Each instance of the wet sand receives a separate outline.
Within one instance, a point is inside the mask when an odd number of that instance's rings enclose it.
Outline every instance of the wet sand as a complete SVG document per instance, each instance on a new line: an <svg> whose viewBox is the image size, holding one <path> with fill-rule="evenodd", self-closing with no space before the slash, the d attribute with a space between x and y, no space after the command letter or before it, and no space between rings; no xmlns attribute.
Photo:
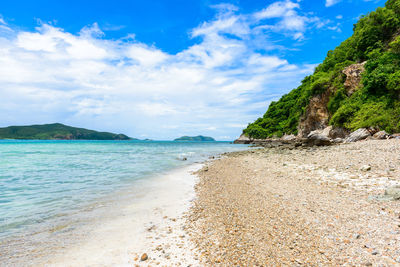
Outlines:
<svg viewBox="0 0 400 267"><path fill-rule="evenodd" d="M183 263L187 265L200 265L193 254L194 248L182 227L185 223L183 215L188 209L195 196L194 189L197 177L191 173L201 168L202 164L194 164L143 181L140 186L143 192L126 192L112 203L105 203L106 207L98 208L102 205L96 205L96 209L102 209L102 212L95 213L88 217L84 225L77 224L75 229L69 230L69 226L58 225L53 229L39 233L43 237L28 245L28 240L22 239L16 243L0 244L3 251L0 251L0 266L146 266L151 265L176 266ZM145 253L149 256L145 261L141 261L141 256ZM100 217L94 217L97 213ZM62 233L67 229L68 233Z"/></svg>

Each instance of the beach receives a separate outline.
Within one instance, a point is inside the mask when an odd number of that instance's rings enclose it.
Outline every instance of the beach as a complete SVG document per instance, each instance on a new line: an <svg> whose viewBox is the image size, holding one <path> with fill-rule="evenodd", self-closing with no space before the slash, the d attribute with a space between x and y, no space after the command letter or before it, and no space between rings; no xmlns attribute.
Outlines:
<svg viewBox="0 0 400 267"><path fill-rule="evenodd" d="M114 141L2 141L0 152L2 159L0 170L2 193L0 201L0 266L111 266L154 265L197 264L189 238L183 227L185 220L183 216L188 210L195 196L194 186L198 177L192 173L202 167L201 162L226 151L247 150L247 146L234 145L227 142L179 142L157 141L148 142L128 141L124 142ZM140 261L144 253L148 255L146 261Z"/></svg>
<svg viewBox="0 0 400 267"><path fill-rule="evenodd" d="M202 163L195 163L160 174L137 185L138 191L122 191L117 199L103 201L109 205L104 208L94 208L98 215L85 224L64 232L61 227L45 234L54 241L47 247L38 243L25 258L17 258L15 251L3 252L1 265L29 266L283 266L336 266L340 265L363 266L398 266L400 262L400 201L384 195L386 188L400 184L400 141L394 140L371 140L331 146L290 148L256 148L246 151L224 153L219 157L212 157Z"/></svg>
<svg viewBox="0 0 400 267"><path fill-rule="evenodd" d="M272 148L226 154L222 159L208 163L198 172L199 181L196 187L197 197L187 218L187 226L200 258L201 264L205 266L280 266L284 265L297 266L336 266L340 265L363 266L400 266L400 201L391 199L383 194L386 188L400 183L400 142L396 140L370 140L336 146L289 149Z"/></svg>

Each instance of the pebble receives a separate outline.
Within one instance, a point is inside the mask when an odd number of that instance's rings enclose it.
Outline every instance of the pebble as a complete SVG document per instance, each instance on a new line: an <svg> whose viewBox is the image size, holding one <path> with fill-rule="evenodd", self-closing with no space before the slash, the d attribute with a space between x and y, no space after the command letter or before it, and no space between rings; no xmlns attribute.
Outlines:
<svg viewBox="0 0 400 267"><path fill-rule="evenodd" d="M140 259L142 261L146 261L148 259L148 255L145 253L143 253Z"/></svg>
<svg viewBox="0 0 400 267"><path fill-rule="evenodd" d="M371 166L369 165L364 165L359 169L362 171L367 172L365 171L370 171L371 170Z"/></svg>

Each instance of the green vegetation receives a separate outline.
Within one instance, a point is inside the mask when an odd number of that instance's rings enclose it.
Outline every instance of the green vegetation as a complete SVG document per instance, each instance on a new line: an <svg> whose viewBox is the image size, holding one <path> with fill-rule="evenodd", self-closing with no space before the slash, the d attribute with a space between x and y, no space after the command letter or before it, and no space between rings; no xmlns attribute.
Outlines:
<svg viewBox="0 0 400 267"><path fill-rule="evenodd" d="M300 119L304 114L310 100L313 96L329 93L329 102L327 106L330 117L330 124L339 127L355 130L361 127L376 126L389 132L400 131L400 13L400 0L388 0L384 8L380 8L361 18L354 26L354 34L342 43L334 51L329 51L326 58L316 69L313 75L306 77L298 88L283 96L276 102L272 102L263 117L250 124L243 131L246 135L255 138L264 138L276 136L280 137L284 134L297 134L297 128ZM362 86L355 93L350 95L346 90L343 84L346 78L342 71L348 65L367 61L362 78Z"/></svg>
<svg viewBox="0 0 400 267"><path fill-rule="evenodd" d="M116 134L105 132L99 132L92 130L68 126L58 123L53 124L38 125L24 126L11 126L3 128L0 128L0 139L18 139L51 140L59 139L76 140L132 140L128 136L121 134Z"/></svg>
<svg viewBox="0 0 400 267"><path fill-rule="evenodd" d="M198 135L200 136L193 136L195 137L187 136L183 136L174 140L175 141L215 141L215 139L211 137L204 136Z"/></svg>

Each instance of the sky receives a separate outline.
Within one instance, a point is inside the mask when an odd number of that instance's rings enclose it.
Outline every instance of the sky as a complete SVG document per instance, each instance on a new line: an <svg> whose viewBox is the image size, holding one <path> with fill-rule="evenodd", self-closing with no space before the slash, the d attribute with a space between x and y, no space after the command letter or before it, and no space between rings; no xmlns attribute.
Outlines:
<svg viewBox="0 0 400 267"><path fill-rule="evenodd" d="M305 76L310 75L318 64L322 62L328 51L333 49L352 34L353 25L360 16L384 5L384 0L371 1L363 0L290 0L278 1L238 0L224 1L202 0L154 0L150 1L132 0L67 0L1 0L0 8L0 126L41 124L58 122L77 127L127 134L132 137L143 139L170 140L183 135L208 135L220 140L233 140L239 136L246 125L264 114L270 102L278 100L282 95L297 87Z"/></svg>

